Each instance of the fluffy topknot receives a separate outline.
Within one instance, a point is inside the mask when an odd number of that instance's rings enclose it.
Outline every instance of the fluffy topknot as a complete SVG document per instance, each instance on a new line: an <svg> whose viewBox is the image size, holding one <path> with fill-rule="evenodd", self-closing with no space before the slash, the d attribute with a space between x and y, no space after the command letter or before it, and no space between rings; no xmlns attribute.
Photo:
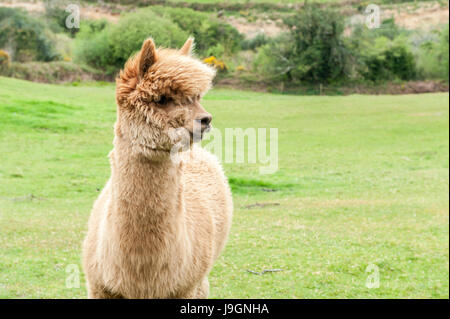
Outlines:
<svg viewBox="0 0 450 319"><path fill-rule="evenodd" d="M136 98L140 100L153 101L157 101L163 96L169 97L176 101L182 102L184 100L194 99L203 96L211 87L212 81L215 75L215 70L197 59L193 58L190 53L193 45L193 39L189 38L181 50L177 50L161 48L156 49L152 39L147 39L144 43L141 50L129 59L116 80L116 98L119 106L127 108L131 107Z"/></svg>

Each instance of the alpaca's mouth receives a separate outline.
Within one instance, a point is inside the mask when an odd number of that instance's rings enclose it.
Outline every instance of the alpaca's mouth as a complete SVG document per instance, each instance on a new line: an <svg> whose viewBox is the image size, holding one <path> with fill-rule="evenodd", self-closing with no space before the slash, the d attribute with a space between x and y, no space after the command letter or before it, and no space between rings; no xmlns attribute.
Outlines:
<svg viewBox="0 0 450 319"><path fill-rule="evenodd" d="M212 127L212 126L210 123L203 131L203 133L207 133L211 131Z"/></svg>
<svg viewBox="0 0 450 319"><path fill-rule="evenodd" d="M190 131L189 129L189 133L191 141L196 142L201 141L205 135L207 133L211 131L212 127L213 126L210 125L206 126L202 126L200 130Z"/></svg>

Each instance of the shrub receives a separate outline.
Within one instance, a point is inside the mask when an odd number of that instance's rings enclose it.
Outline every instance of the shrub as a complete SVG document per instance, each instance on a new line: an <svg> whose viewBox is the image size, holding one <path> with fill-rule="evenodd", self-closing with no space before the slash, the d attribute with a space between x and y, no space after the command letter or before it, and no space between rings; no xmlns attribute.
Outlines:
<svg viewBox="0 0 450 319"><path fill-rule="evenodd" d="M166 47L180 47L190 35L194 36L196 41L196 52L202 56L221 56L229 54L239 49L242 37L237 30L230 25L221 21L209 14L184 8L171 8L155 6L150 8L141 9L135 12L124 15L117 24L109 24L105 22L82 21L80 31L76 37L75 60L93 67L103 69L108 73L113 73L118 70L133 53L140 49L143 40L152 35L157 44Z"/></svg>
<svg viewBox="0 0 450 319"><path fill-rule="evenodd" d="M159 16L149 9L143 9L138 11L124 15L117 24L107 24L107 22L82 24L77 39L77 48L75 54L76 60L80 61L97 68L103 68L109 73L117 71L133 53L139 50L144 40L151 35L157 44L166 47L180 47L188 37L188 34L171 21L163 17Z"/></svg>
<svg viewBox="0 0 450 319"><path fill-rule="evenodd" d="M0 48L8 48L11 54L12 61L28 61L32 60L45 61L52 61L60 58L55 50L55 46L51 38L50 31L46 29L44 24L37 19L28 15L26 12L20 10L8 8L0 8Z"/></svg>
<svg viewBox="0 0 450 319"><path fill-rule="evenodd" d="M217 70L222 71L226 71L227 69L227 68L226 64L222 61L218 59L214 56L210 56L210 57L204 59L203 62L212 66L216 68Z"/></svg>
<svg viewBox="0 0 450 319"><path fill-rule="evenodd" d="M106 25L88 22L82 22L80 26L80 31L77 36L74 54L75 60L82 64L86 64L95 68L102 69L108 74L113 73L119 68L118 62L114 61L113 51L108 40L108 33L106 29Z"/></svg>
<svg viewBox="0 0 450 319"><path fill-rule="evenodd" d="M295 49L290 34L286 33L278 36L265 45L259 48L259 49L254 62L254 70L268 80L285 82L292 80L291 70L295 68L294 62L290 60L290 58Z"/></svg>
<svg viewBox="0 0 450 319"><path fill-rule="evenodd" d="M405 40L400 38L392 41L384 37L378 37L370 47L362 53L362 56L366 69L361 71L362 74L365 79L376 82L383 80L394 80L398 79L403 80L410 80L416 78L416 67L414 57Z"/></svg>
<svg viewBox="0 0 450 319"><path fill-rule="evenodd" d="M411 80L417 77L417 71L415 58L410 45L409 46L410 33L397 27L393 19L388 19L382 22L380 29L376 29L370 30L362 26L357 27L349 40L349 46L355 58L357 73L365 80L377 82L392 80Z"/></svg>
<svg viewBox="0 0 450 319"><path fill-rule="evenodd" d="M0 74L5 72L8 68L10 63L10 59L9 55L6 51L0 50Z"/></svg>
<svg viewBox="0 0 450 319"><path fill-rule="evenodd" d="M268 43L269 42L269 38L263 33L260 33L254 37L250 39L246 39L241 42L241 48L244 50L255 50L260 47Z"/></svg>
<svg viewBox="0 0 450 319"><path fill-rule="evenodd" d="M188 37L188 34L171 21L157 15L152 10L144 9L137 12L126 15L120 20L118 24L112 26L108 31L109 40L113 50L114 57L122 64L127 60L130 55L140 49L144 40L151 35L157 44L166 47L181 47Z"/></svg>
<svg viewBox="0 0 450 319"><path fill-rule="evenodd" d="M449 80L449 26L448 24L441 30L436 30L433 32L435 36L422 43L421 44L417 54L417 64L422 77L438 79L442 79L448 82Z"/></svg>
<svg viewBox="0 0 450 319"><path fill-rule="evenodd" d="M240 47L240 43L244 37L231 25L220 20L208 13L195 11L187 8L176 8L156 6L151 9L156 13L162 16L170 19L175 23L183 30L195 37L196 45L196 52L200 55L204 56L217 54L217 51L213 52L215 47L219 45L223 48L223 53L229 55L237 51Z"/></svg>
<svg viewBox="0 0 450 319"><path fill-rule="evenodd" d="M417 70L416 63L412 48L410 44L411 35L411 31L404 30L396 26L394 19L387 19L381 22L380 28L376 29L369 29L362 25L357 26L348 40L348 46L352 53L355 69L356 76L365 80L376 82L398 80L411 80L417 78Z"/></svg>
<svg viewBox="0 0 450 319"><path fill-rule="evenodd" d="M45 11L45 16L47 19L47 23L53 32L57 33L64 32L68 33L72 38L80 30L77 28L70 28L70 29L66 27L66 20L70 13L65 11L67 7L71 2L68 0L60 0L56 1L44 1Z"/></svg>
<svg viewBox="0 0 450 319"><path fill-rule="evenodd" d="M260 69L265 76L287 82L327 83L339 81L346 78L348 74L350 54L342 38L344 27L342 16L334 11L313 6L307 6L295 15L284 20L290 32L270 41L267 45L263 46L259 52L257 60L257 69Z"/></svg>

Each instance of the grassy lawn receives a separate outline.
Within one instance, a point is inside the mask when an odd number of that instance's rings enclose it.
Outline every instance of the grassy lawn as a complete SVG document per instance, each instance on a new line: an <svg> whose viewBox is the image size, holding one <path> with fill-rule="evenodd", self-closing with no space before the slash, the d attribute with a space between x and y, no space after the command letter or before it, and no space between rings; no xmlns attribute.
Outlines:
<svg viewBox="0 0 450 319"><path fill-rule="evenodd" d="M207 95L203 104L213 114L216 128L278 127L279 133L279 169L274 175L259 175L258 164L225 164L225 169L232 182L235 206L235 215L228 245L210 274L211 298L449 298L449 292L449 101L449 94L432 94L397 96L378 96L312 97L279 95L216 89ZM66 288L67 266L80 266L81 243L85 233L91 205L110 174L107 155L112 146L115 106L113 86L60 86L39 84L0 77L0 298L84 298L86 293L82 271L80 288ZM366 288L366 280L371 273L365 271L370 264L379 268L379 288ZM283 271L258 275L248 272L275 268Z"/></svg>

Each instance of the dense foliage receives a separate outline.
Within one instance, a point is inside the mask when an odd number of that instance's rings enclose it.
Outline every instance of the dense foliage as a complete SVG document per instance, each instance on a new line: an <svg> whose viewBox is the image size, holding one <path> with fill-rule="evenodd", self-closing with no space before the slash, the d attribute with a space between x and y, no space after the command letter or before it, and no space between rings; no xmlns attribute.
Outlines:
<svg viewBox="0 0 450 319"><path fill-rule="evenodd" d="M417 71L415 58L412 49L408 42L409 32L399 29L395 24L394 19L387 19L381 24L380 28L374 29L368 29L364 26L357 26L353 31L352 36L348 39L349 47L353 54L357 73L362 79L374 82L379 82L389 80L411 80L417 78Z"/></svg>
<svg viewBox="0 0 450 319"><path fill-rule="evenodd" d="M69 34L72 38L80 30L77 28L67 28L66 21L70 12L66 11L67 6L72 3L68 0L59 0L57 1L44 1L45 12L45 16L48 25L51 30L56 33L63 32Z"/></svg>
<svg viewBox="0 0 450 319"><path fill-rule="evenodd" d="M151 9L145 9L124 15L117 24L109 24L105 22L87 22L81 25L80 31L77 37L78 41L75 52L77 60L85 63L94 67L101 68L109 73L114 72L121 68L129 57L134 53L139 50L144 40L150 36L154 38L155 42L159 45L166 47L180 47L188 37L188 33L183 30L177 25L170 20L155 14Z"/></svg>
<svg viewBox="0 0 450 319"><path fill-rule="evenodd" d="M152 6L121 15L117 22L98 20L81 19L81 28L68 30L65 26L67 15L63 2L47 2L43 13L27 13L19 9L0 8L0 49L9 56L3 59L2 75L9 64L18 62L63 60L112 78L132 54L139 50L144 39L151 36L159 46L176 48L181 46L190 35L195 38L195 55L218 69L221 76L238 78L242 80L259 81L282 88L288 86L327 84L380 83L388 81L402 81L430 79L449 81L449 25L432 30L405 30L398 26L392 18L385 19L379 28L369 29L363 24L349 23L337 8L308 4L297 11L282 15L279 25L285 31L271 38L262 31L251 38L245 38L228 21L223 12L204 12L182 7ZM244 11L241 16L251 18Z"/></svg>
<svg viewBox="0 0 450 319"><path fill-rule="evenodd" d="M51 37L50 32L40 20L29 15L25 12L20 10L0 7L0 48L8 51L13 61L29 61L33 60L42 61L50 61L58 59L59 55L55 50L55 45Z"/></svg>
<svg viewBox="0 0 450 319"><path fill-rule="evenodd" d="M311 83L327 83L345 79L347 77L350 59L350 54L343 40L343 33L344 27L343 18L337 12L312 6L308 6L293 16L284 20L290 32L262 47L256 67L271 78L289 82L300 83L304 82Z"/></svg>
<svg viewBox="0 0 450 319"><path fill-rule="evenodd" d="M260 49L255 64L255 70L266 79L283 82L289 85L300 83L314 84L319 83L337 83L361 81L375 82L418 79L427 72L418 72L417 58L410 42L411 33L399 28L393 19L386 19L378 29L369 29L363 25L358 25L352 30L350 35L343 37L344 27L343 19L336 11L310 6L284 21L289 28L289 32L274 39ZM448 30L446 36L444 30L438 42L434 41L429 42L424 45L430 52L428 59L434 63L447 64L446 70L446 76L441 75L434 77L448 79ZM424 66L428 71L430 66Z"/></svg>
<svg viewBox="0 0 450 319"><path fill-rule="evenodd" d="M424 40L420 42L417 54L417 64L421 76L425 78L444 79L448 82L449 80L449 26L448 24L440 30L435 30L431 36L427 36Z"/></svg>
<svg viewBox="0 0 450 319"><path fill-rule="evenodd" d="M105 22L86 22L82 24L80 32L77 36L78 42L76 53L77 60L97 68L102 68L110 72L114 72L122 66L129 56L138 50L142 44L143 40L151 35L157 44L166 47L180 47L190 35L195 37L197 54L201 56L231 54L238 50L242 36L230 25L220 21L208 14L185 9L154 7L139 10L135 12L124 15L117 24L109 24Z"/></svg>
<svg viewBox="0 0 450 319"><path fill-rule="evenodd" d="M243 37L234 27L227 23L221 21L210 13L200 12L185 8L175 8L156 6L151 10L162 16L171 20L184 30L194 37L196 41L196 52L201 56L225 54L229 55L236 52L239 48Z"/></svg>

